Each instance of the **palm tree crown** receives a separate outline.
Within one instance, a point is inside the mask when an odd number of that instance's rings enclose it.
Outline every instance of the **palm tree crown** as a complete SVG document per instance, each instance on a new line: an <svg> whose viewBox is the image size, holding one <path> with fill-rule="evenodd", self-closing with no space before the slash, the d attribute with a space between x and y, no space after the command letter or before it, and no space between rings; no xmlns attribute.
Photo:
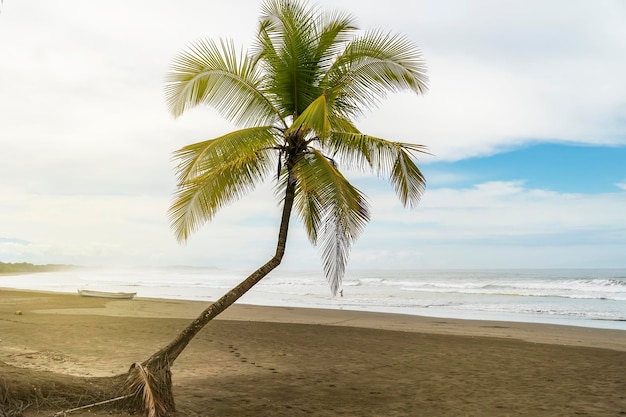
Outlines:
<svg viewBox="0 0 626 417"><path fill-rule="evenodd" d="M390 141L361 133L352 121L374 107L389 93L406 90L421 94L427 90L426 68L419 51L404 37L380 31L359 31L350 15L342 13L324 13L296 0L267 0L262 6L260 23L255 43L249 54L237 49L231 41L200 40L189 47L175 59L166 81L166 99L172 113L177 117L190 107L205 104L212 106L241 129L216 138L187 146L176 152L178 185L169 213L171 224L179 241L184 241L206 221L210 221L218 210L241 197L270 176L276 176L279 193L292 187L294 193L293 206L304 226L311 242L320 247L325 274L335 295L343 276L350 247L369 219L368 205L364 195L347 180L338 169L338 162L350 167L370 170L389 179L402 203L410 208L418 202L424 190L425 180L412 158L412 152L424 152L424 146Z"/></svg>

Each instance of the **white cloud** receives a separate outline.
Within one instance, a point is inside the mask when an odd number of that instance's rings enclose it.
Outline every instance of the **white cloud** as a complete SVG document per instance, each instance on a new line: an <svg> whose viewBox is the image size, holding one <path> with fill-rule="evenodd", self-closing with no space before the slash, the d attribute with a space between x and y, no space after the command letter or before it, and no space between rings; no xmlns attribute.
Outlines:
<svg viewBox="0 0 626 417"><path fill-rule="evenodd" d="M456 267L581 267L624 266L622 253L626 239L626 221L622 214L626 209L626 194L614 193L593 195L569 194L526 188L523 182L487 182L463 189L431 189L426 193L420 206L412 211L402 210L393 195L385 192L372 197L372 224L356 247L357 263L374 266L378 264L411 267ZM413 257L407 260L407 253L414 253ZM390 249L382 250L387 245Z"/></svg>
<svg viewBox="0 0 626 417"><path fill-rule="evenodd" d="M403 22L394 26L410 34L412 39L423 48L430 69L431 89L425 97L419 98L403 95L391 97L379 112L374 113L363 122L364 130L391 137L426 144L439 159L459 159L469 156L483 155L527 141L548 140L588 143L624 143L626 104L622 92L626 90L626 80L620 75L626 71L626 15L622 2L603 2L601 6L582 1L568 2L558 1L547 3L534 1L513 3L485 1L467 3L450 1L436 3L414 2L403 4L409 12L388 15L378 14L383 22ZM377 19L370 15L369 22Z"/></svg>
<svg viewBox="0 0 626 417"><path fill-rule="evenodd" d="M257 265L273 255L278 213L270 185L222 212L184 246L176 244L165 217L174 183L171 152L186 144L214 137L233 128L208 109L197 109L174 121L166 111L162 94L163 77L174 55L191 41L201 37L231 37L248 46L252 40L260 4L257 0L237 0L216 4L192 0L144 3L116 0L97 6L80 0L43 1L4 1L0 22L0 96L0 191L4 197L0 213L0 260L93 264L126 263ZM395 95L358 123L363 131L383 137L426 144L440 161L492 153L525 141L543 139L592 143L623 142L626 137L626 78L626 20L623 2L553 1L498 2L494 0L429 2L401 0L365 4L351 0L320 0L318 5L352 11L364 28L379 27L404 33L424 51L433 86L426 96ZM404 211L390 194L372 194L374 220L353 251L353 266L457 266L494 261L518 266L531 257L540 265L565 264L567 259L598 264L624 258L616 249L624 237L623 193L588 196L563 194L527 189L523 183L484 183L463 190L429 189L417 211ZM285 263L294 266L318 266L318 255L294 221ZM454 179L452 173L436 172L428 183L441 187Z"/></svg>
<svg viewBox="0 0 626 417"><path fill-rule="evenodd" d="M372 221L354 246L349 269L377 268L498 267L623 267L623 243L626 239L626 221L621 214L626 211L626 193L590 195L568 194L526 188L523 182L490 182L463 189L430 189L415 210L405 210L390 191L371 193ZM249 269L259 266L274 254L279 217L279 209L270 188L266 186L218 214L215 220L193 235L185 246L178 245L168 227L163 209L168 203L163 197L112 196L91 201L78 196L51 197L43 195L38 204L27 204L29 196L9 195L15 202L29 206L29 210L0 217L0 224L14 226L3 230L4 236L18 237L28 243L0 242L0 255L7 261L21 261L26 257L42 263L71 263L101 265L156 265L189 264ZM318 250L310 245L299 222L294 219L291 225L289 241L283 269L320 268Z"/></svg>
<svg viewBox="0 0 626 417"><path fill-rule="evenodd" d="M280 211L269 183L237 203L220 211L213 220L190 238L186 245L178 245L168 224L166 211L170 201L170 195L88 195L76 194L58 195L42 194L36 195L11 188L0 188L0 192L11 204L0 211L0 222L3 238L0 242L0 260L7 262L18 262L29 258L31 262L52 263L70 263L88 265L166 265L177 264L216 265L225 266L238 263L244 265L267 260L273 253Z"/></svg>

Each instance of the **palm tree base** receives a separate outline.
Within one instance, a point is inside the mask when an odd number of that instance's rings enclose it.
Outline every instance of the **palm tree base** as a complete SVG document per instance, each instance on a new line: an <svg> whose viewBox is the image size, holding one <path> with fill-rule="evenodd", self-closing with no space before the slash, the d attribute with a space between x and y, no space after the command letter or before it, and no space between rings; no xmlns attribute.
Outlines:
<svg viewBox="0 0 626 417"><path fill-rule="evenodd" d="M141 412L147 417L164 417L175 411L175 403L172 388L172 374L170 368L170 363L166 355L150 357L150 361L144 364L134 363L129 370L123 388L123 395L129 396L125 405L130 409Z"/></svg>

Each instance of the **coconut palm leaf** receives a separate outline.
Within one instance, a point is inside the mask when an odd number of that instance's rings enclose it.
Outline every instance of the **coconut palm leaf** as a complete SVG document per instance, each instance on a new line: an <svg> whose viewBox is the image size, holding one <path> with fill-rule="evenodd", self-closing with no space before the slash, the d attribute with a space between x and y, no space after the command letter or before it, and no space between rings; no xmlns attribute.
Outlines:
<svg viewBox="0 0 626 417"><path fill-rule="evenodd" d="M307 107L293 123L289 131L300 131L305 132L309 130L313 130L318 138L323 139L329 136L331 132L331 123L329 119L327 100L325 95L321 95Z"/></svg>
<svg viewBox="0 0 626 417"><path fill-rule="evenodd" d="M277 111L262 90L263 76L254 60L246 54L236 49L232 41L221 41L219 45L211 40L201 40L192 44L175 59L166 78L165 91L166 101L170 110L174 116L179 116L187 109L203 104L211 105L228 119L239 125L246 126L264 125L280 121Z"/></svg>
<svg viewBox="0 0 626 417"><path fill-rule="evenodd" d="M314 46L316 42L315 19L302 3L283 0L273 0L263 4L259 35L257 39L257 54L262 58L264 71L267 75L266 92L272 96L281 110L284 118L301 113L320 93L314 82L317 70L317 64L314 58Z"/></svg>
<svg viewBox="0 0 626 417"><path fill-rule="evenodd" d="M338 132L347 132L355 134L361 134L349 119L344 118L340 113L336 111L337 102L336 98L329 97L324 94L310 104L300 116L294 120L288 132L296 132L298 131L307 133L312 131L314 135L314 139L324 147L325 140Z"/></svg>
<svg viewBox="0 0 626 417"><path fill-rule="evenodd" d="M178 166L178 188L168 213L178 241L186 241L190 233L212 218L219 209L231 203L254 189L258 183L262 182L275 166L276 160L274 147L276 143L272 127L259 127L236 131L215 139L187 146L178 151L176 155L180 162Z"/></svg>
<svg viewBox="0 0 626 417"><path fill-rule="evenodd" d="M317 42L314 59L319 69L319 75L322 76L330 69L337 56L341 54L347 43L353 38L354 34L358 29L354 17L350 14L339 11L329 13L321 13L316 23L316 27L318 31L315 37Z"/></svg>
<svg viewBox="0 0 626 417"><path fill-rule="evenodd" d="M252 153L278 146L277 130L270 126L255 127L237 130L217 138L185 146L174 153L174 159L178 160L177 173L178 182L182 183L207 171L229 160L237 153Z"/></svg>
<svg viewBox="0 0 626 417"><path fill-rule="evenodd" d="M362 114L365 109L369 109L376 105L389 93L408 89L422 95L427 89L428 80L425 64L418 49L403 36L389 34L379 31L371 31L349 43L328 72L323 82L329 95L337 96L344 105L345 116L356 116Z"/></svg>
<svg viewBox="0 0 626 417"><path fill-rule="evenodd" d="M368 167L379 176L389 178L400 200L405 206L412 207L418 203L425 189L426 181L422 173L413 160L413 153L428 153L423 145L394 142L359 133L347 132L333 132L332 138L325 142L326 148L331 155L340 155L342 162L353 168L363 169Z"/></svg>
<svg viewBox="0 0 626 417"><path fill-rule="evenodd" d="M406 144L398 144L398 149L390 175L390 180L397 194L403 205L411 208L417 205L426 187L426 181L421 171L412 159L407 149Z"/></svg>
<svg viewBox="0 0 626 417"><path fill-rule="evenodd" d="M369 219L369 211L367 202L363 194L346 179L337 169L335 165L318 150L313 149L297 161L294 169L294 175L297 181L297 190L294 205L311 241L320 247L325 274L331 286L332 293L336 294L344 274L350 248L355 239L359 236Z"/></svg>

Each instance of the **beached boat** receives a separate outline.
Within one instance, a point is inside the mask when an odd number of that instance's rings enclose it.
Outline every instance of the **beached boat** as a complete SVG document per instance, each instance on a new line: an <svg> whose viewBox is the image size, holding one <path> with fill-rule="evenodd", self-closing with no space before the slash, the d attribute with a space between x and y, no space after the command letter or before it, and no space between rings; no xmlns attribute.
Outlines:
<svg viewBox="0 0 626 417"><path fill-rule="evenodd" d="M78 290L79 295L89 297L113 298L116 299L133 299L136 294L135 292L130 293L128 292L110 292L90 290L82 289Z"/></svg>

